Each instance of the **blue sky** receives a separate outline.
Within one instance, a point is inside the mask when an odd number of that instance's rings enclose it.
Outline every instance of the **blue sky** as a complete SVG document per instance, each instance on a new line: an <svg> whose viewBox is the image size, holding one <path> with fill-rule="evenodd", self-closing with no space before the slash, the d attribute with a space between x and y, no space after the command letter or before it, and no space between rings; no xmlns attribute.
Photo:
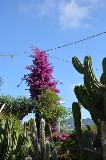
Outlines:
<svg viewBox="0 0 106 160"><path fill-rule="evenodd" d="M106 11L106 0L58 0L60 1L54 0L6 0L4 1L0 0L0 55L4 54L8 55L9 54L21 53L12 58L4 56L0 56L0 76L4 79L4 84L1 89L2 89L0 94L4 94L5 95L9 94L13 96L17 96L21 95L30 96L29 92L25 90L28 87L23 82L20 87L17 88L17 86L20 82L24 74L29 73L25 68L25 66L32 63L29 55L31 52L31 46L37 47L43 50L53 48L88 37L95 34L106 31L106 17L105 19ZM102 62L103 57L105 57L106 53L106 34L94 38L80 43L48 52L47 53L53 56L70 61L71 61L72 57L77 56L83 63L83 60L86 55L92 55L93 65L95 69L96 67L95 73L99 79L101 74ZM54 65L54 71L53 76L58 80L64 84L57 86L60 91L60 96L65 102L65 108L71 108L72 101L76 101L76 98L74 94L73 89L75 85L83 83L83 78L73 67L71 63L67 63L53 58L49 58L49 61ZM89 113L82 108L82 114L83 118L90 117ZM26 51L28 53L23 53Z"/></svg>

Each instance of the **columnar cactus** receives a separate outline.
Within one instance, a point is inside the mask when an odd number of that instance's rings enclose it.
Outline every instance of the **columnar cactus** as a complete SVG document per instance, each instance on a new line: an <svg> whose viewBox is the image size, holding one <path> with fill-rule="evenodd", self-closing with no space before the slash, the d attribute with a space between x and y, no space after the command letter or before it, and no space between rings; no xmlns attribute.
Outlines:
<svg viewBox="0 0 106 160"><path fill-rule="evenodd" d="M86 129L83 133L83 135L85 143L86 148L93 149L94 149L93 144L93 140L89 131L87 130Z"/></svg>
<svg viewBox="0 0 106 160"><path fill-rule="evenodd" d="M75 86L74 91L76 96L78 100L84 108L88 110L90 113L93 120L98 127L100 127L100 122L106 120L106 58L104 58L102 63L103 68L103 72L101 77L100 80L101 81L98 81L94 73L92 65L92 60L90 56L86 56L84 60L84 64L81 64L81 63L77 57L73 57L72 60L73 65L78 72L84 75L84 84L79 86Z"/></svg>
<svg viewBox="0 0 106 160"><path fill-rule="evenodd" d="M44 119L41 119L40 126L40 140L41 154L41 160L46 160L46 154L45 141L45 123Z"/></svg>
<svg viewBox="0 0 106 160"><path fill-rule="evenodd" d="M79 103L75 102L73 102L72 106L72 110L74 119L75 131L77 140L79 144L81 156L81 160L86 160L84 159L88 160L88 158L84 153L84 147L86 146L85 143L82 131L81 126L81 116L80 107L81 107Z"/></svg>
<svg viewBox="0 0 106 160"><path fill-rule="evenodd" d="M11 134L12 125L11 121L9 121L7 120L5 124L4 134L5 132L4 137L4 147L5 153L4 151L3 159L8 160L8 159L10 155L10 153L12 149L12 137L11 139L12 132Z"/></svg>
<svg viewBox="0 0 106 160"><path fill-rule="evenodd" d="M104 58L102 64L103 72L100 78L100 81L98 81L94 73L92 65L92 60L90 56L86 56L84 60L84 64L81 64L81 63L77 57L73 57L72 60L73 65L78 72L84 75L84 84L79 86L75 86L74 91L76 96L78 100L84 108L88 110L90 113L93 120L97 126L98 130L97 131L98 145L99 143L98 148L99 152L103 153L102 152L101 139L101 121L106 121L106 58Z"/></svg>
<svg viewBox="0 0 106 160"><path fill-rule="evenodd" d="M46 141L46 160L50 160L50 145L49 141Z"/></svg>

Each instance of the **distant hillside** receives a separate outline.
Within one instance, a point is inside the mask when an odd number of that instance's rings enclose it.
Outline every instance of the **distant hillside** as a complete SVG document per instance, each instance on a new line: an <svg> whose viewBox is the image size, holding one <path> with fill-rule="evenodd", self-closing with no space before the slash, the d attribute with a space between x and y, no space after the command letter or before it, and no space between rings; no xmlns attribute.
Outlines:
<svg viewBox="0 0 106 160"><path fill-rule="evenodd" d="M72 130L70 129L74 129L74 119L72 118L68 119L66 119L66 122L64 127L66 128L64 129ZM84 119L82 119L82 126L91 125L89 126L94 125L94 123L92 119L88 118Z"/></svg>

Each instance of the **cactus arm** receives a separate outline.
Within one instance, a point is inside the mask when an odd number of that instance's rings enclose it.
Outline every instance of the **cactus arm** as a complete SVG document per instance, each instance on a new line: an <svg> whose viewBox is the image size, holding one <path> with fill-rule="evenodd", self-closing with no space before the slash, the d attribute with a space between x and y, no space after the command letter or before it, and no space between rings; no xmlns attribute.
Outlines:
<svg viewBox="0 0 106 160"><path fill-rule="evenodd" d="M75 91L75 94L79 101L81 103L84 108L91 112L93 111L94 113L100 117L101 116L103 116L95 107L96 104L94 100L93 102L93 100L89 95L85 86L81 85L82 86L75 86L74 93Z"/></svg>
<svg viewBox="0 0 106 160"><path fill-rule="evenodd" d="M72 63L74 67L80 74L84 74L84 66L76 56L72 58Z"/></svg>
<svg viewBox="0 0 106 160"><path fill-rule="evenodd" d="M100 79L100 81L104 86L105 84L103 74L102 72Z"/></svg>
<svg viewBox="0 0 106 160"><path fill-rule="evenodd" d="M92 61L90 56L86 56L84 60L84 75L85 75L87 80L89 81L91 86L93 87L96 92L96 90L99 91L103 91L104 89L104 85L99 82L96 77L93 70L92 65Z"/></svg>
<svg viewBox="0 0 106 160"><path fill-rule="evenodd" d="M89 93L96 102L97 102L98 106L99 108L101 104L100 102L102 97L102 93L104 89L104 85L102 84L97 80L92 67L92 61L90 56L86 56L84 60L84 73L85 85L87 89L88 91L89 89Z"/></svg>

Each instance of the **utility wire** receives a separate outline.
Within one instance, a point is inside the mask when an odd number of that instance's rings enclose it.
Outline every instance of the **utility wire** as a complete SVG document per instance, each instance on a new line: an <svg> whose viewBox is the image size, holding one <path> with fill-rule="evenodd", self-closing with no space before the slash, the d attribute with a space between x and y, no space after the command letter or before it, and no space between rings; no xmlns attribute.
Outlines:
<svg viewBox="0 0 106 160"><path fill-rule="evenodd" d="M53 58L67 63L72 63L72 62L64 59L53 56L52 56L48 54L47 55L49 58Z"/></svg>
<svg viewBox="0 0 106 160"><path fill-rule="evenodd" d="M53 56L52 56L48 54L46 55L50 58L54 58L54 59L62 61L67 63L71 63L72 65L72 62L67 60L63 59ZM102 71L102 69L96 69L95 67L95 71L96 70Z"/></svg>
<svg viewBox="0 0 106 160"><path fill-rule="evenodd" d="M54 50L55 50L69 46L75 44L85 41L89 40L90 39L94 38L101 35L106 34L106 32L103 32L99 33L95 35L93 35L89 37L82 39L81 39L77 41L71 42L71 43L60 46L53 48L45 50L44 52L48 52ZM16 53L14 54L7 54L9 55L4 54L0 54L0 56L10 56L12 59L15 55L22 54L20 53ZM29 52L25 51L23 53L25 54Z"/></svg>
<svg viewBox="0 0 106 160"><path fill-rule="evenodd" d="M91 39L91 38L94 38L101 35L106 34L106 32L102 32L95 35L93 35L89 37L77 41L75 41L68 44L62 45L62 46L59 46L54 48L48 49L44 51L43 52L48 52L53 50L56 50L65 47ZM48 57L50 58L53 58L57 60L59 60L67 63L72 63L72 62L61 58L55 57L55 56L51 56L51 55L47 54ZM18 53L18 52L14 54L8 54L8 55L5 54L0 54L0 56L9 56L9 57L13 58L15 55L21 54L20 52ZM23 52L25 55L26 53L30 53L28 51L25 51ZM95 70L98 70L98 69L95 69ZM102 71L102 70L99 70ZM42 51L41 51L42 52Z"/></svg>
<svg viewBox="0 0 106 160"><path fill-rule="evenodd" d="M46 50L45 52L49 52L50 51L59 49L65 47L78 43L88 40L92 38L94 38L101 35L106 34L106 32L103 32L99 33L95 35L93 35L89 37L76 41L72 42L71 43L60 46Z"/></svg>

